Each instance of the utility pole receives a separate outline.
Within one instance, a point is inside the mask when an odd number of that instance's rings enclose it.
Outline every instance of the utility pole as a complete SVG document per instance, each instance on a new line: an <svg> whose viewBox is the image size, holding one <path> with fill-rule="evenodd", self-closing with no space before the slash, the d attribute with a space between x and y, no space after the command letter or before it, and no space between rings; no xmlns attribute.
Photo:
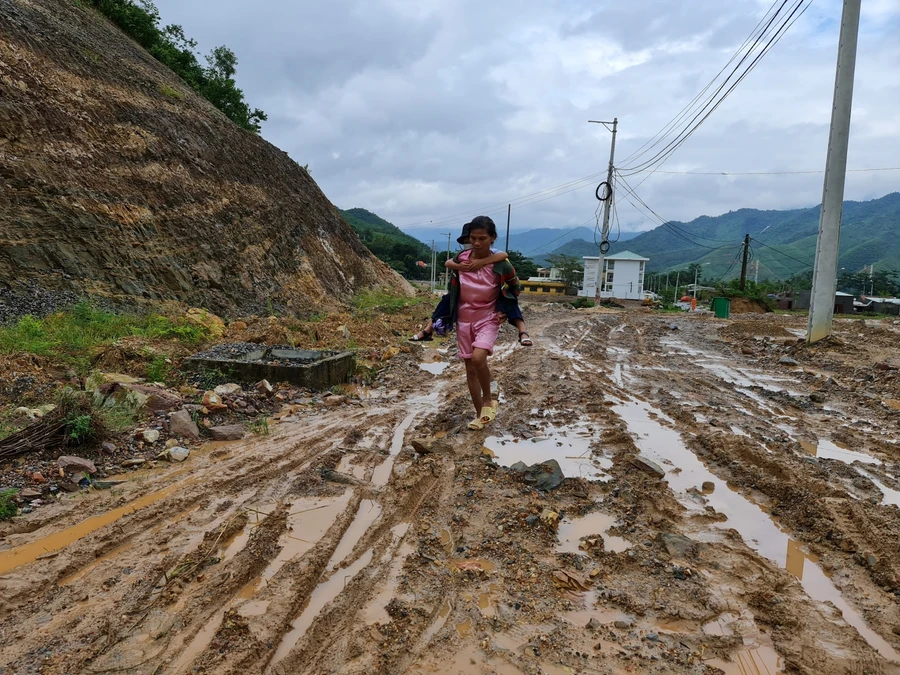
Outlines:
<svg viewBox="0 0 900 675"><path fill-rule="evenodd" d="M759 262L759 259L753 261L752 268L753 266L754 282L756 284L758 284Z"/></svg>
<svg viewBox="0 0 900 675"><path fill-rule="evenodd" d="M667 270L666 277L666 283L665 290L668 290L669 288L669 273Z"/></svg>
<svg viewBox="0 0 900 675"><path fill-rule="evenodd" d="M435 240L432 240L432 253L431 276L431 290L433 295L435 289L436 263L436 257Z"/></svg>
<svg viewBox="0 0 900 675"><path fill-rule="evenodd" d="M740 290L744 291L746 286L747 272L750 242L750 235L746 233L743 246L743 254L740 279Z"/></svg>
<svg viewBox="0 0 900 675"><path fill-rule="evenodd" d="M614 166L614 157L617 128L617 117L611 123L597 120L589 120L589 123L598 123L610 130L612 135L609 165L606 183L607 187L607 197L603 199L604 205L603 224L601 234L601 242L599 247L598 266L598 281L595 301L599 304L601 297L601 290L606 281L603 267L605 254L609 248L609 228L610 210L613 199L613 190L612 186ZM600 199L599 191L596 198Z"/></svg>
<svg viewBox="0 0 900 675"><path fill-rule="evenodd" d="M831 335L837 282L837 267L850 126L861 0L844 0L843 4L831 122L823 188L823 195L814 266L807 338L809 343L815 343Z"/></svg>
<svg viewBox="0 0 900 675"><path fill-rule="evenodd" d="M446 233L446 235L448 238L446 261L449 261L450 257L451 249L451 241L452 233ZM448 286L449 280L447 277L447 269L445 266L442 276L444 279L443 286ZM443 235L445 233L440 233Z"/></svg>
<svg viewBox="0 0 900 675"><path fill-rule="evenodd" d="M678 295L678 289L680 278L680 271L678 271L676 275L676 279L674 293L674 301L676 304L679 300Z"/></svg>
<svg viewBox="0 0 900 675"><path fill-rule="evenodd" d="M697 295L697 289L699 273L699 267L695 269L695 278L693 292L693 298L696 299Z"/></svg>
<svg viewBox="0 0 900 675"><path fill-rule="evenodd" d="M506 240L506 246L505 251L509 252L510 227L511 209L511 204L508 204L508 215L507 219Z"/></svg>

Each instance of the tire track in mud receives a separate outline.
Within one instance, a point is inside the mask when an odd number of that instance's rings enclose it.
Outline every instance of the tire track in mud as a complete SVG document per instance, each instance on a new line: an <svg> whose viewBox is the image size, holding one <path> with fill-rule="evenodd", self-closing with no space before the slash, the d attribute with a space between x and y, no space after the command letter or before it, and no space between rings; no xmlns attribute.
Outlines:
<svg viewBox="0 0 900 675"><path fill-rule="evenodd" d="M791 567L791 554L790 541L788 541L788 554L786 560L781 560L781 565L786 566L799 580L803 580L805 570L808 576L812 575L814 579L800 582L804 589L809 594L818 602L828 602L838 606L837 616L842 615L859 633L872 649L880 653L882 657L896 664L900 664L900 655L882 635L890 634L891 627L897 624L898 618L896 614L885 623L883 618L869 612L869 616L876 619L874 625L881 630L877 633L866 622L855 608L843 597L841 592L819 569L816 563L812 562L811 556L795 545L795 560L799 560L799 569L796 562ZM784 487L790 488L792 481L796 479L797 462L793 462L793 470L789 469L792 463L789 459L786 466L784 461L762 456L757 453L756 461L752 463L755 468L763 470L773 485L781 485L781 489L774 489L766 490L762 488L764 492L775 492L779 494ZM737 521L738 529L743 531L743 539L755 536L748 534L747 526L753 524L745 522L741 524L741 519L747 517L747 513L756 509L748 504L748 509L738 509L744 512L739 516L739 512L730 512L726 526ZM705 466L701 472L712 478L721 463L729 464L733 467L736 466L733 454L732 457L720 456L719 461L709 465L708 470ZM860 659L859 663L867 662L879 673L883 667L892 668L889 666L883 666L884 662L876 658L870 653L860 652L858 658ZM805 654L803 659L808 662L804 665L811 666L814 662L827 663L830 656L828 649L824 649L822 654L817 655ZM771 544L773 536L760 534L751 539L748 543L760 542L754 547L759 550L759 543ZM764 513L760 513L755 516L757 523L753 527L757 527L768 522L771 515ZM683 384L691 381L683 378L670 378L667 382L668 387L677 382ZM701 446L697 449L701 452L694 451L698 458L703 458L704 464L708 459ZM771 560L778 562L781 557L769 550L765 555ZM682 461L673 458L675 465L682 469L688 456L682 456ZM750 443L750 439L738 437L736 442L739 447ZM631 429L640 437L645 431L645 427L641 425ZM731 486L719 485L715 494L719 494L721 490L737 490ZM835 488L826 483L821 485L826 491L840 491L839 487ZM625 400L634 399L625 392L619 391L620 396ZM776 640L776 644L787 651L790 649L787 645ZM656 424L655 420L647 418L642 424ZM883 597L882 602L882 608L886 602L890 607L890 601ZM667 457L670 453L663 449L661 457ZM873 589L869 587L863 597L867 597ZM676 417L683 422L687 420L684 415ZM775 539L777 540L781 537L787 538L779 532ZM779 530L784 527L775 520L776 524ZM702 473L701 478L696 481L698 488L702 478ZM733 477L735 471L731 471L727 474ZM728 391L727 386L719 391ZM743 467L743 463L738 462L737 466ZM814 495L822 490L813 490ZM670 473L667 481L672 482ZM670 419L670 426L676 426ZM900 671L900 666L893 667ZM809 609L807 616L813 610ZM748 532L755 532L752 528ZM806 607L811 608L808 602ZM704 437L700 435L701 442ZM689 440L688 445L693 444ZM746 454L742 457L746 460ZM760 487L757 481L756 487ZM828 510L820 509L820 512ZM738 494L736 491L731 494ZM673 444L669 440L669 445ZM740 452L737 457L741 457ZM785 639L785 643L790 641ZM614 330L611 335L615 334Z"/></svg>
<svg viewBox="0 0 900 675"><path fill-rule="evenodd" d="M143 496L156 502L148 507L134 511L137 500L125 503L122 517L91 532L90 526L79 530L79 523L62 532L61 539L72 538L52 560L19 566L0 578L5 600L20 598L19 610L34 613L50 610L55 616L73 615L66 629L78 635L95 635L97 627L113 636L115 631L105 626L107 616L126 616L122 623L140 614L158 579L169 570L185 547L203 536L203 530L193 534L174 523L207 502L210 494L223 495L218 501L228 501L228 495L245 495L238 502L272 491L283 493L292 475L300 475L316 458L328 452L333 442L328 436L336 428L348 428L347 416L333 415L307 428L282 426L283 435L217 448L218 462L201 455L191 459L194 477L181 472L171 484ZM53 631L22 629L7 616L8 630L3 631L11 641L0 647L0 662L9 662L24 651L44 649L53 644L65 644L66 638ZM53 586L94 565L99 555L111 573L101 585L89 575L57 589ZM80 658L89 659L103 646L89 648ZM237 555L227 566L231 571L242 566ZM349 420L365 420L367 412L354 412ZM138 580L122 593L122 581ZM53 661L45 664L46 672L52 672ZM15 605L5 601L4 607L7 611ZM208 581L199 586L207 590L211 585ZM70 672L70 662L63 667L63 672ZM38 538L33 542L39 546L44 539ZM118 606L110 613L110 602ZM76 515L73 508L67 517Z"/></svg>

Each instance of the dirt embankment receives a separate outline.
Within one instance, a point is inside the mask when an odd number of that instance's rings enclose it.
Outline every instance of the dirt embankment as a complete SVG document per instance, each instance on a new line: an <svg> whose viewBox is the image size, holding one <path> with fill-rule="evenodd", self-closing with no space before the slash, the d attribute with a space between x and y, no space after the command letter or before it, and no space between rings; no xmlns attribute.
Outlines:
<svg viewBox="0 0 900 675"><path fill-rule="evenodd" d="M51 291L110 298L120 305L174 299L230 317L240 313L305 312L334 306L363 288L382 285L408 293L408 284L370 254L307 173L278 148L233 124L87 4L60 0L8 0L0 17L0 276L22 294Z"/></svg>

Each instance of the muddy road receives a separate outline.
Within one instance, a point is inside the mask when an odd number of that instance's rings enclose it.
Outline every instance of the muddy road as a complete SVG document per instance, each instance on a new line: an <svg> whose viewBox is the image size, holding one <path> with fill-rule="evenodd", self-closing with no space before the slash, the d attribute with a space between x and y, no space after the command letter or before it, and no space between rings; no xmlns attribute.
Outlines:
<svg viewBox="0 0 900 675"><path fill-rule="evenodd" d="M126 487L48 506L0 540L0 673L242 673L291 674L436 673L816 673L900 673L900 486L898 326L841 323L838 340L815 349L794 344L803 319L769 316L720 321L707 318L537 306L525 314L536 346L522 349L506 331L492 363L502 396L497 421L482 432L464 431L470 412L461 367L446 344L432 343L395 358L372 387L356 390L347 405L326 408L300 403L285 408L268 436L206 447L172 469L130 473ZM556 459L567 480L543 493L510 465Z"/></svg>

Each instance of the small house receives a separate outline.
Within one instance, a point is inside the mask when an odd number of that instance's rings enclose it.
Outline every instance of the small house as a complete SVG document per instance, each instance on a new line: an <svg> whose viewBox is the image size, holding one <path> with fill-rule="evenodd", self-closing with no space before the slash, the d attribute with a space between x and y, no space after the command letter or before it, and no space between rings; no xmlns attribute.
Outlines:
<svg viewBox="0 0 900 675"><path fill-rule="evenodd" d="M896 298L862 296L862 302L855 303L856 312L871 312L879 314L894 315L900 315L900 299Z"/></svg>
<svg viewBox="0 0 900 675"><path fill-rule="evenodd" d="M855 297L851 294L845 293L838 291L835 295L834 314L854 314L854 303Z"/></svg>
<svg viewBox="0 0 900 675"><path fill-rule="evenodd" d="M601 282L600 297L633 300L642 300L644 291L644 280L646 265L649 259L629 251L618 253L604 257L602 274L598 271L599 261L599 256L584 256L584 266L583 287L579 294L586 297L596 297L597 293L598 278Z"/></svg>

